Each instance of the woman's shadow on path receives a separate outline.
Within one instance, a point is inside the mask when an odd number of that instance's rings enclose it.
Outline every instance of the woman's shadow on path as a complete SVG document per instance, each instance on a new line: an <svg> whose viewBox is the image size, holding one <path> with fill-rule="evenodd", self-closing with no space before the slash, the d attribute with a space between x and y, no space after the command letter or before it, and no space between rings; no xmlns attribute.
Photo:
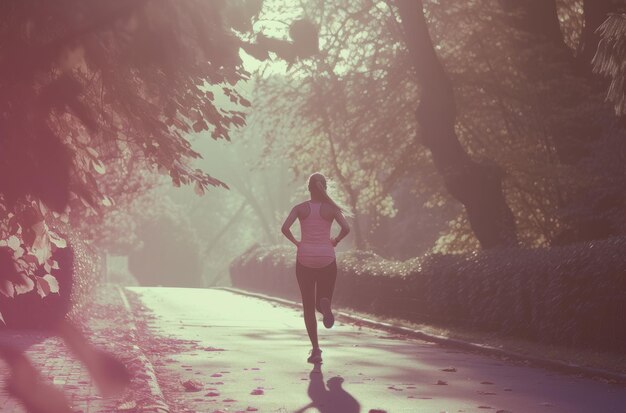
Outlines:
<svg viewBox="0 0 626 413"><path fill-rule="evenodd" d="M307 393L312 402L293 413L302 413L311 408L315 408L321 413L360 413L361 409L360 404L356 399L343 388L344 379L338 376L332 377L325 384L321 370L321 366L316 364L309 376L310 380Z"/></svg>

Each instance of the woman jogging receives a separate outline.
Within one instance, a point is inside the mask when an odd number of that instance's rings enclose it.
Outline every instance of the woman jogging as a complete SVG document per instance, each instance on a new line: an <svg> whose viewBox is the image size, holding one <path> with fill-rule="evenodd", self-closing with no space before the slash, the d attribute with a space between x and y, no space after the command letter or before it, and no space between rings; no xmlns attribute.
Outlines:
<svg viewBox="0 0 626 413"><path fill-rule="evenodd" d="M297 248L296 275L302 297L305 325L312 345L312 349L307 361L314 364L322 362L321 350L318 343L317 330L316 309L323 314L323 322L326 328L331 328L334 323L334 318L331 308L331 303L337 272L334 247L349 233L350 228L343 214L343 209L334 202L326 192L326 178L320 173L314 173L309 177L308 184L311 199L293 207L282 227L282 232ZM290 229L297 217L300 221L301 231L301 240L297 242ZM331 226L335 219L341 228L340 233L334 239L330 235Z"/></svg>

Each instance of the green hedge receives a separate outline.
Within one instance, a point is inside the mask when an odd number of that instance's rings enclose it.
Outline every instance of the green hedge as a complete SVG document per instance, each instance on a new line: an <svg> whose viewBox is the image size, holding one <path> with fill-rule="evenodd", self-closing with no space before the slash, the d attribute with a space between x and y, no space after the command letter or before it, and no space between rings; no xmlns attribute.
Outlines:
<svg viewBox="0 0 626 413"><path fill-rule="evenodd" d="M620 352L626 351L626 237L548 249L507 249L487 251L466 255L430 255L401 262L384 260L372 253L354 252L339 254L337 259L339 271L334 301L339 305L366 312L444 326L460 326L508 334L542 342ZM295 249L283 246L265 247L256 245L231 263L230 273L234 287L299 300L299 293L295 277Z"/></svg>

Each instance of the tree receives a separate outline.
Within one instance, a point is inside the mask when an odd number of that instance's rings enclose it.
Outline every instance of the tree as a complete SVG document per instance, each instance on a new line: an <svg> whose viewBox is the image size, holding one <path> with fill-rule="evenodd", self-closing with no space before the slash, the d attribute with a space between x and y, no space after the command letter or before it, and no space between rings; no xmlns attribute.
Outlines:
<svg viewBox="0 0 626 413"><path fill-rule="evenodd" d="M505 199L502 189L503 170L493 163L479 163L471 159L461 146L455 131L455 123L456 109L452 85L443 67L436 54L428 29L421 0L415 2L411 0L396 0L396 4L404 30L406 42L421 89L421 95L417 116L422 133L422 140L432 153L434 163L451 195L464 205L471 227L483 248L516 245L517 237L514 217Z"/></svg>
<svg viewBox="0 0 626 413"><path fill-rule="evenodd" d="M308 60L295 65L284 75L260 76L258 96L265 97L260 105L265 118L268 153L272 156L286 155L296 176L303 181L310 173L320 170L332 178L343 201L353 213L352 233L356 248L379 248L372 233L384 217L392 217L396 212L392 193L402 179L411 172L410 165L421 164L429 171L430 161L426 153L407 137L416 132L412 106L417 94L415 82L403 75L407 66L398 45L400 35L397 26L389 24L388 11L382 7L375 7L369 2L326 1L319 4L311 4L306 10L308 16L320 26L320 44L324 46L320 53Z"/></svg>
<svg viewBox="0 0 626 413"><path fill-rule="evenodd" d="M214 139L229 139L229 131L245 124L243 109L250 104L236 90L237 83L248 78L238 53L242 47L262 53L273 47L292 52L291 58L301 58L307 51L299 42L315 43L306 36L306 22L297 22L294 41L278 41L262 36L256 42L251 23L260 10L262 2L253 0L221 2L192 1L180 2L138 0L132 2L66 1L51 3L28 1L3 1L0 11L6 18L1 22L0 89L3 99L0 105L0 237L9 256L13 255L18 274L34 281L34 270L41 265L55 266L51 257L55 246L60 247L65 244L51 228L57 219L68 220L67 213L77 208L93 208L112 201L99 185L98 177L107 171L103 157L121 153L125 159L136 158L151 170L169 175L174 185L191 184L201 193L209 186L226 186L223 182L190 165L191 160L199 157L184 135L192 131L208 130ZM215 103L216 96L225 96L230 103L226 108ZM15 291L3 283L1 291L9 295ZM303 25L305 36L298 36Z"/></svg>
<svg viewBox="0 0 626 413"><path fill-rule="evenodd" d="M189 216L184 206L177 204L162 190L153 191L142 198L135 206L133 220L136 226L136 236L138 243L134 248L127 250L129 271L138 279L140 285L153 286L190 287L203 287L201 262L202 248Z"/></svg>
<svg viewBox="0 0 626 413"><path fill-rule="evenodd" d="M611 167L596 162L611 139L616 120L602 100L605 85L592 74L590 63L598 45L597 29L608 13L616 11L621 2L606 0L583 2L582 13L573 1L565 3L570 7L568 19L559 19L556 1L522 1L510 0L502 2L507 18L514 30L512 34L524 58L518 59L518 67L536 92L535 105L545 115L542 124L546 132L549 144L553 147L559 164L572 176L579 175L579 179L563 181L568 185L558 185L557 189L560 195L554 199L558 206L556 213L557 228L550 240L555 244L603 238L616 234L618 230L602 211L585 207L593 200L608 195L599 193L598 184L612 179ZM572 10L580 14L581 28L572 27ZM578 31L578 36L571 36L572 31Z"/></svg>

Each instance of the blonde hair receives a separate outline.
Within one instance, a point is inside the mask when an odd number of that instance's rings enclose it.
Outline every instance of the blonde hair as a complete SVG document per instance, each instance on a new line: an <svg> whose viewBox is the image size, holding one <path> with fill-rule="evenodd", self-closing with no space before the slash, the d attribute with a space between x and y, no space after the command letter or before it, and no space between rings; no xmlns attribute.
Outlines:
<svg viewBox="0 0 626 413"><path fill-rule="evenodd" d="M317 194L319 198L320 198L332 205L340 211L346 216L352 216L349 210L341 203L336 201L328 194L327 187L327 180L325 176L318 172L314 172L316 173L311 174L308 180L308 188L311 194Z"/></svg>

